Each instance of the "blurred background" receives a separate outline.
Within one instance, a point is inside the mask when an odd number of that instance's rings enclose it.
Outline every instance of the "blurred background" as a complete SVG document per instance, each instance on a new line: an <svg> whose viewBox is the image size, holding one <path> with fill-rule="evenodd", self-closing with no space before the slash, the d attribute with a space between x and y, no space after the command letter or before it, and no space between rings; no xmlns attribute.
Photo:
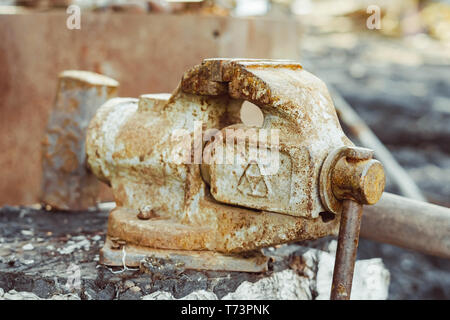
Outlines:
<svg viewBox="0 0 450 320"><path fill-rule="evenodd" d="M309 71L317 75L340 94L374 132L416 184L429 202L450 207L450 1L393 0L389 1L363 0L313 0L157 1L95 0L0 0L0 149L0 206L32 205L38 202L41 177L41 142L56 93L57 75L65 69L90 70L110 76L120 82L119 95L135 97L145 93L172 92L185 70L205 58L214 57L270 58L298 60ZM389 299L450 299L450 261L362 239L360 245L359 258L381 257L391 273ZM80 28L69 28L67 20L73 11L66 11L72 4L81 9ZM398 187L388 174L386 191L399 193ZM355 144L359 144L357 135L344 124L344 128ZM103 200L111 200L105 187Z"/></svg>

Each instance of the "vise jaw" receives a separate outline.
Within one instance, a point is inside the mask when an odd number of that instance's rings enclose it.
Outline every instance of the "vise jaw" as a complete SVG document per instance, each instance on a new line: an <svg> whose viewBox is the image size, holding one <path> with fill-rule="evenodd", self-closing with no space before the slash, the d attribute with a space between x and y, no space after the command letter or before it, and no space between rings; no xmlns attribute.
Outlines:
<svg viewBox="0 0 450 320"><path fill-rule="evenodd" d="M370 150L355 147L342 131L328 90L322 81L293 61L226 59L208 59L184 73L180 84L172 94L149 94L138 98L113 98L101 106L89 127L86 144L88 164L94 174L112 187L117 207L109 214L108 239L100 257L105 264L122 265L122 251L113 249L127 246L127 265L137 265L142 257L148 254L177 256L187 267L243 271L260 271L266 269L266 261L258 255L248 255L263 247L338 234L343 199L350 199L365 205L378 201L384 187L384 174L381 164L372 158ZM260 128L247 126L240 119L240 108L245 100L261 108L265 120Z"/></svg>

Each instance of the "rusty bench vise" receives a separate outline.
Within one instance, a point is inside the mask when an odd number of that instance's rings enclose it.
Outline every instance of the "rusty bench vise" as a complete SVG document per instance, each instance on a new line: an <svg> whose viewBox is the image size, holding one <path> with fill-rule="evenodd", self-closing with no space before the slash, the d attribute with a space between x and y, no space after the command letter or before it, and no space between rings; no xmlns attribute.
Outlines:
<svg viewBox="0 0 450 320"><path fill-rule="evenodd" d="M117 207L111 211L108 223L107 240L101 252L101 263L115 266L136 266L147 256L167 257L184 264L186 268L254 272L267 270L267 260L258 249L285 243L339 234L332 292L332 299L349 299L363 204L374 204L381 196L386 182L382 165L373 159L371 150L355 147L342 131L330 96L324 83L295 62L274 60L208 59L184 73L180 84L172 94L148 94L138 98L113 98L99 108L88 129L86 147L88 166L97 177L111 186ZM264 118L262 127L250 127L240 121L240 108L245 100L261 108Z"/></svg>

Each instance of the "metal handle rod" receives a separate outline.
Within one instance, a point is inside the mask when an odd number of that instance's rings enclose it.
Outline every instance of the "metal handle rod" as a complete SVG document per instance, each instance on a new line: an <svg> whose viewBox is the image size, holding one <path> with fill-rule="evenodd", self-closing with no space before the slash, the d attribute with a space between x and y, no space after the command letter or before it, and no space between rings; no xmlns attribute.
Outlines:
<svg viewBox="0 0 450 320"><path fill-rule="evenodd" d="M363 206L360 204L352 200L344 200L341 218L339 234L333 277L330 300L349 300L350 298L355 263L358 245Z"/></svg>

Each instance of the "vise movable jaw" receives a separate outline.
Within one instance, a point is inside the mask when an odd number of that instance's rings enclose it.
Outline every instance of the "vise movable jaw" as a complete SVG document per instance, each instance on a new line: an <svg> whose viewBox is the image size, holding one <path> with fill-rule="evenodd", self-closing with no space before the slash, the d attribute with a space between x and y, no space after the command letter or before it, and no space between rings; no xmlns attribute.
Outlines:
<svg viewBox="0 0 450 320"><path fill-rule="evenodd" d="M355 147L342 131L330 96L324 83L295 62L267 60L209 59L185 72L180 84L172 94L143 95L139 99L113 98L100 107L88 130L86 146L88 165L94 174L112 187L117 206L110 214L108 225L108 239L100 257L105 264L122 265L122 251L116 249L126 245L126 264L135 265L146 255L168 256L179 259L188 267L242 271L263 271L267 260L247 254L263 247L338 234L344 200L348 199L363 204L372 204L379 200L384 187L384 175L382 165L373 158L370 150ZM248 127L240 121L240 107L245 100L258 106L265 117L261 128Z"/></svg>

